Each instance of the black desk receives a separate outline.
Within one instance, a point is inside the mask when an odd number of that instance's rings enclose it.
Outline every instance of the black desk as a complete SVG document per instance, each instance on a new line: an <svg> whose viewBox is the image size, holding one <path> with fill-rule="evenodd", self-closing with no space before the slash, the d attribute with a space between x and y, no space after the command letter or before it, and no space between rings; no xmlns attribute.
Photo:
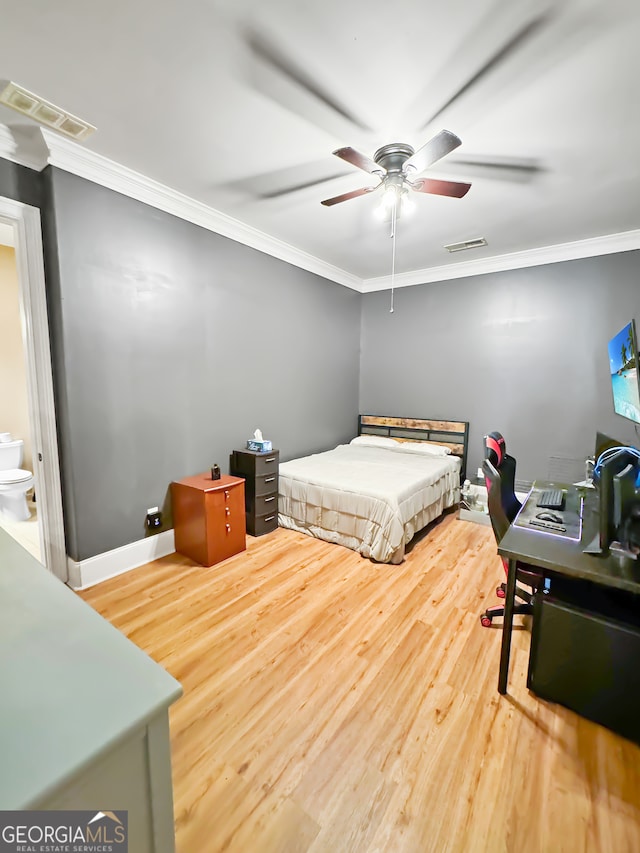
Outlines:
<svg viewBox="0 0 640 853"><path fill-rule="evenodd" d="M561 577L586 580L602 586L615 588L634 593L640 593L640 560L623 559L614 555L603 557L583 553L583 548L592 541L598 528L598 495L593 490L558 484L536 482L526 501L537 501L538 493L547 488L567 488L567 508L563 514L567 517L570 512L577 513L577 507L582 505L582 532L580 540L554 535L514 524L510 527L498 546L498 553L509 560L500 664L498 691L504 695L507 691L507 687L516 581L516 565L518 561L537 567L545 578ZM526 502L520 514L527 511Z"/></svg>

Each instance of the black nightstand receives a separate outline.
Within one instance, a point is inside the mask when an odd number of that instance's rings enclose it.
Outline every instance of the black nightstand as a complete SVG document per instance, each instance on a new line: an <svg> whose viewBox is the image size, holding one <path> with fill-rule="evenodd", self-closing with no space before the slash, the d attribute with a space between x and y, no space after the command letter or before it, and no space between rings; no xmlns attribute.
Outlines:
<svg viewBox="0 0 640 853"><path fill-rule="evenodd" d="M231 457L230 474L243 477L245 481L246 532L251 535L258 536L268 533L276 529L278 524L278 481L279 451L261 452L246 450L234 450Z"/></svg>

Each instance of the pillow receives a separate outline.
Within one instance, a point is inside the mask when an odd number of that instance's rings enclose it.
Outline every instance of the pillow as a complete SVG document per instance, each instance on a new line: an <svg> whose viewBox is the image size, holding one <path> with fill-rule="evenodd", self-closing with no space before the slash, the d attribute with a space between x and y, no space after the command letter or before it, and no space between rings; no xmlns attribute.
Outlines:
<svg viewBox="0 0 640 853"><path fill-rule="evenodd" d="M388 437L371 435L360 435L351 440L350 444L372 447L398 448L399 443L393 439Z"/></svg>
<svg viewBox="0 0 640 853"><path fill-rule="evenodd" d="M395 449L400 451L422 455L433 456L445 456L451 454L451 448L442 445L424 442L407 442L398 442Z"/></svg>

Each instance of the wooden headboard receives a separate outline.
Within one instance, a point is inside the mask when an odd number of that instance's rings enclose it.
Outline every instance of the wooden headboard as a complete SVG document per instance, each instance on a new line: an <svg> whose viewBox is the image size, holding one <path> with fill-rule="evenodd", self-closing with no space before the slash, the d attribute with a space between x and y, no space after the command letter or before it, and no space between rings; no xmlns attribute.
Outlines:
<svg viewBox="0 0 640 853"><path fill-rule="evenodd" d="M452 453L461 458L461 482L466 478L466 469L469 427L469 422L421 419L391 416L361 415L358 422L358 435L378 435L390 437L400 441L416 441L444 445L450 448Z"/></svg>

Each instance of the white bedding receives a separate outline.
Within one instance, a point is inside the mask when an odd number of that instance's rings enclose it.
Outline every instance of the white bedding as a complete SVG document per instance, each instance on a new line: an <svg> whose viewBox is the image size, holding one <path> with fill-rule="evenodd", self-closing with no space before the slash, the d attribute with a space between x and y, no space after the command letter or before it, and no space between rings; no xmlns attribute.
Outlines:
<svg viewBox="0 0 640 853"><path fill-rule="evenodd" d="M419 530L459 500L460 460L457 456L427 456L402 451L401 446L391 449L350 444L340 445L333 450L281 463L279 469L279 524L352 549L379 562L400 562L404 556L404 547Z"/></svg>

